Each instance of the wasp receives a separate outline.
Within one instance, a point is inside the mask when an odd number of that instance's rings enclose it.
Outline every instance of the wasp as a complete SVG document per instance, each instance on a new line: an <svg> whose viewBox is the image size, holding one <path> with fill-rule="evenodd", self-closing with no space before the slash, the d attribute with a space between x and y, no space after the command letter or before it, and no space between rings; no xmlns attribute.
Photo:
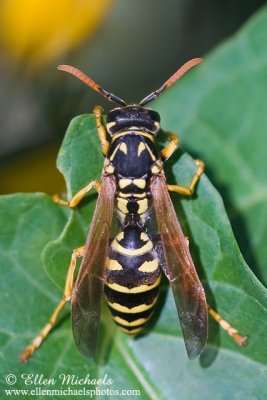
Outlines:
<svg viewBox="0 0 267 400"><path fill-rule="evenodd" d="M96 351L100 321L102 296L104 292L113 320L126 334L133 335L139 334L152 316L158 297L162 273L169 281L172 289L187 352L189 359L195 359L203 352L207 339L208 312L239 345L243 345L246 339L207 304L204 290L196 271L190 252L188 240L183 233L170 198L169 191L185 196L191 196L200 177L204 170L204 163L196 159L196 171L189 186L171 185L166 182L163 164L172 154L178 146L180 138L171 132L168 137L169 142L164 149L158 152L155 145L156 136L160 129L160 114L146 106L172 85L191 68L203 61L199 57L187 62L180 68L157 90L150 94L137 104L128 104L116 95L108 92L81 71L72 66L60 65L58 69L70 73L110 101L120 105L108 113L105 127L102 117L102 109L99 105L94 108L97 130L102 152L105 158L101 181L93 181L83 188L69 201L54 197L55 202L72 208L76 207L84 196L93 188L99 193L96 207L85 246L75 249L72 254L67 276L63 297L46 325L20 356L25 362L40 345L55 324L58 317L66 302L71 301L73 335L80 352L88 357L94 357ZM75 284L74 273L78 256L83 258ZM118 221L119 228L115 236L111 237L114 218Z"/></svg>

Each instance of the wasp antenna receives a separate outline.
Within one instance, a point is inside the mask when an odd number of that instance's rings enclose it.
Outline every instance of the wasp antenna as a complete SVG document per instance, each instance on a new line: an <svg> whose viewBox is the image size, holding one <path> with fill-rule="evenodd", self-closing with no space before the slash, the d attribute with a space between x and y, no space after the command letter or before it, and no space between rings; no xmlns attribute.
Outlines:
<svg viewBox="0 0 267 400"><path fill-rule="evenodd" d="M72 66L68 65L58 65L57 69L68 73L75 76L76 77L92 89L97 92L101 94L109 101L117 103L123 106L126 106L126 102L115 95L111 93L108 92L104 89L97 83L94 80L78 69Z"/></svg>
<svg viewBox="0 0 267 400"><path fill-rule="evenodd" d="M139 104L143 106L147 104L153 100L159 97L161 93L170 87L185 74L188 70L202 62L203 62L203 58L197 58L190 60L187 62L174 73L159 89L153 92L144 98Z"/></svg>

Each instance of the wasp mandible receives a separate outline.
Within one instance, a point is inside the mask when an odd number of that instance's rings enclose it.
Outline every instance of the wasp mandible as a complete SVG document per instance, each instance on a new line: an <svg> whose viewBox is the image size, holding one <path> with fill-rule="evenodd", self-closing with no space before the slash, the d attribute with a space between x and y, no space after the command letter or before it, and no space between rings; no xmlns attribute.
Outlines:
<svg viewBox="0 0 267 400"><path fill-rule="evenodd" d="M160 129L160 115L155 111L145 106L171 86L191 68L203 61L199 57L187 62L180 68L157 90L150 94L137 104L128 105L124 100L107 91L80 70L68 65L60 65L58 69L74 75L92 89L120 106L108 112L106 126L102 122L102 108L98 105L94 109L97 130L101 146L101 150L105 158L101 181L93 181L83 188L68 202L56 196L54 200L58 203L72 208L77 206L83 197L93 188L99 193L96 207L85 246L78 248L73 251L68 271L63 297L53 313L48 323L20 356L25 362L39 346L55 324L58 317L66 302L71 301L72 307L72 323L74 339L81 353L92 358L96 351L100 320L102 296L104 292L112 316L117 325L127 334L136 335L142 330L152 315L158 297L162 271L169 281L172 289L189 359L197 358L203 352L207 339L207 328L208 312L240 346L247 340L234 328L207 305L205 293L196 271L189 249L189 243L182 231L169 195L169 190L184 196L191 196L204 169L203 161L196 160L196 171L188 186L171 185L166 182L163 165L179 145L179 138L171 132L168 137L169 143L161 152L157 151L155 144L156 136ZM74 272L78 256L83 258L76 282L74 284ZM118 233L111 239L111 228L115 218L118 222ZM154 218L157 229L153 231L151 222Z"/></svg>

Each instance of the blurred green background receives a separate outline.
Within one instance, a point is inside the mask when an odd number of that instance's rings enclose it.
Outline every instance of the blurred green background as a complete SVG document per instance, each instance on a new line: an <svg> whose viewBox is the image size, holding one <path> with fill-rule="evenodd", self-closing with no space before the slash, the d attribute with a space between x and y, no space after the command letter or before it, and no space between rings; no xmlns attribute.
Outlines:
<svg viewBox="0 0 267 400"><path fill-rule="evenodd" d="M151 91L158 88L179 66L190 58L203 56L219 43L236 31L265 1L227 1L167 0L163 2L159 0L86 0L60 0L56 2L49 0L2 0L0 4L0 21L1 49L0 80L1 84L0 101L0 193L8 193L21 191L44 191L50 194L64 190L64 183L55 166L56 155L67 126L71 118L77 114L90 112L95 104L101 104L107 109L111 107L98 95L86 89L79 81L55 69L58 64L67 63L82 69L105 88L133 103L138 101Z"/></svg>

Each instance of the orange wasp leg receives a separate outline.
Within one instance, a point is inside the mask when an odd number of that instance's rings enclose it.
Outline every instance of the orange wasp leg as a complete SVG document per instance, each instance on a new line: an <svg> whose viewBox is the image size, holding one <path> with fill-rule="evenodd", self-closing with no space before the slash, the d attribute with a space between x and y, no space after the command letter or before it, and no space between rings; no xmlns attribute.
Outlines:
<svg viewBox="0 0 267 400"><path fill-rule="evenodd" d="M103 108L100 106L95 106L93 110L93 112L96 118L96 124L98 135L101 145L101 150L104 156L106 156L108 152L109 148L109 143L107 139L107 132L105 127L102 122L102 116Z"/></svg>
<svg viewBox="0 0 267 400"><path fill-rule="evenodd" d="M203 161L199 160L195 160L196 165L198 166L197 170L194 175L192 179L190 184L187 186L175 185L171 185L167 184L167 186L168 190L185 196L191 196L193 193L196 185L199 179L205 168Z"/></svg>
<svg viewBox="0 0 267 400"><path fill-rule="evenodd" d="M179 137L173 133L169 133L168 136L168 141L170 142L161 152L161 157L163 160L163 161L167 160L171 156L178 146L179 144Z"/></svg>
<svg viewBox="0 0 267 400"><path fill-rule="evenodd" d="M247 341L247 337L241 336L237 330L233 327L226 321L214 310L208 305L208 311L209 313L216 322L220 325L222 329L228 333L235 341L239 346L243 346L246 345Z"/></svg>
<svg viewBox="0 0 267 400"><path fill-rule="evenodd" d="M73 251L70 264L68 270L65 286L63 297L55 309L50 318L49 321L40 332L38 336L36 336L32 342L28 345L20 356L20 361L26 362L31 356L39 347L54 326L57 320L59 315L63 309L66 303L71 300L74 280L74 273L76 266L76 258L84 256L85 250L85 245L74 250Z"/></svg>
<svg viewBox="0 0 267 400"><path fill-rule="evenodd" d="M79 204L79 203L90 190L94 188L98 193L100 190L101 184L98 180L94 180L87 185L74 195L74 196L70 201L66 201L59 198L57 194L52 197L55 202L59 204L68 206L69 208L73 208L77 205Z"/></svg>
<svg viewBox="0 0 267 400"><path fill-rule="evenodd" d="M70 201L66 201L62 199L61 200L57 194L52 197L55 202L59 204L68 206L70 208L75 208L84 197L91 189L95 188L98 194L100 190L101 184L98 180L94 180L87 185L78 192L74 196ZM95 106L93 110L96 118L96 125L101 146L101 151L105 157L107 153L109 148L109 143L107 140L107 132L105 127L102 122L102 114L103 108L100 106Z"/></svg>

